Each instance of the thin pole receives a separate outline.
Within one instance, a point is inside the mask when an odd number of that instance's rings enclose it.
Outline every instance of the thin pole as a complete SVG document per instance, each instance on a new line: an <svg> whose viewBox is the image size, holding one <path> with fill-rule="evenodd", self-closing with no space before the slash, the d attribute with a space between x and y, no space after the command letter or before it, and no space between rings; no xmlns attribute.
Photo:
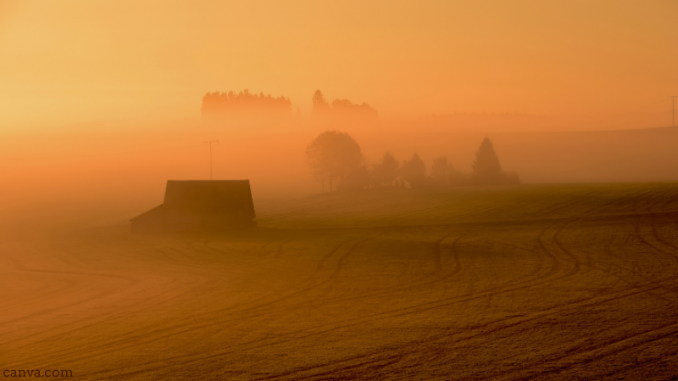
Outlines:
<svg viewBox="0 0 678 381"><path fill-rule="evenodd" d="M667 97L672 99L672 126L675 127L676 127L675 122L675 99L678 98L678 96L671 96Z"/></svg>
<svg viewBox="0 0 678 381"><path fill-rule="evenodd" d="M213 141L209 141L203 142L209 144L210 152L210 180L213 180L213 169L212 150L212 143L218 143L218 141L216 140L211 140Z"/></svg>

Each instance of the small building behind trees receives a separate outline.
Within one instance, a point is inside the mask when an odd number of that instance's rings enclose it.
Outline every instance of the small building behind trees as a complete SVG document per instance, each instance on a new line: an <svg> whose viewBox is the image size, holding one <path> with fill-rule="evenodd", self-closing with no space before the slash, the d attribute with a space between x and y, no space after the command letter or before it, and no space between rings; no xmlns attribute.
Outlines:
<svg viewBox="0 0 678 381"><path fill-rule="evenodd" d="M196 180L182 181L168 180L163 203L156 207L130 220L132 233L145 233L173 231L212 231L255 226L255 214L249 180Z"/></svg>

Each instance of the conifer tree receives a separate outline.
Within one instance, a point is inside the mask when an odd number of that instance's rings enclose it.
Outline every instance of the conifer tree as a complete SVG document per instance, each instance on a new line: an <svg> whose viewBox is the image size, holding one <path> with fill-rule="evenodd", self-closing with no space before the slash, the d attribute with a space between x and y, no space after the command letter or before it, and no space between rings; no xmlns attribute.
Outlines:
<svg viewBox="0 0 678 381"><path fill-rule="evenodd" d="M403 163L400 169L400 172L404 179L409 183L411 187L415 188L422 187L426 185L426 168L425 164L416 152L411 159Z"/></svg>
<svg viewBox="0 0 678 381"><path fill-rule="evenodd" d="M503 175L499 160L492 143L489 138L485 138L476 153L476 158L472 167L474 180L477 184L484 185L495 184L502 183Z"/></svg>
<svg viewBox="0 0 678 381"><path fill-rule="evenodd" d="M398 175L398 170L400 165L399 162L389 150L384 155L380 161L374 167L374 172L375 182L379 185L386 184L391 185Z"/></svg>
<svg viewBox="0 0 678 381"><path fill-rule="evenodd" d="M318 115L329 112L331 107L320 90L316 90L312 98L313 114Z"/></svg>

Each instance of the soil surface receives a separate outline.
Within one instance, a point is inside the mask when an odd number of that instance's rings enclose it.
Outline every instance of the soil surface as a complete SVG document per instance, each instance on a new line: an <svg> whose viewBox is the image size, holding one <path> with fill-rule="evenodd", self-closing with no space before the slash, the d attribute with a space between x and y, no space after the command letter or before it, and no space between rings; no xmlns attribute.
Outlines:
<svg viewBox="0 0 678 381"><path fill-rule="evenodd" d="M0 243L0 370L71 370L77 380L504 380L678 380L678 184L521 186L511 188L414 191L398 189L318 196L294 201L256 204L259 228L207 234L131 235L128 225L4 235Z"/></svg>

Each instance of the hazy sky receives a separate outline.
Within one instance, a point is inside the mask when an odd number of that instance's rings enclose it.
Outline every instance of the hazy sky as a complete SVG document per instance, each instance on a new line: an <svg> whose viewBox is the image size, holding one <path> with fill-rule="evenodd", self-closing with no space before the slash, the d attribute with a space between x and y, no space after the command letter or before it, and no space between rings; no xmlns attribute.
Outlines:
<svg viewBox="0 0 678 381"><path fill-rule="evenodd" d="M58 123L78 121L148 117L197 117L201 98L206 91L243 89L288 96L307 115L313 90L321 88L329 99L345 98L374 105L383 117L391 117L456 112L516 112L544 114L643 112L678 91L678 0L632 1L613 0L605 1L487 1L417 0L271 1L69 0L0 0L0 129L17 123ZM658 109L671 109L667 100Z"/></svg>

